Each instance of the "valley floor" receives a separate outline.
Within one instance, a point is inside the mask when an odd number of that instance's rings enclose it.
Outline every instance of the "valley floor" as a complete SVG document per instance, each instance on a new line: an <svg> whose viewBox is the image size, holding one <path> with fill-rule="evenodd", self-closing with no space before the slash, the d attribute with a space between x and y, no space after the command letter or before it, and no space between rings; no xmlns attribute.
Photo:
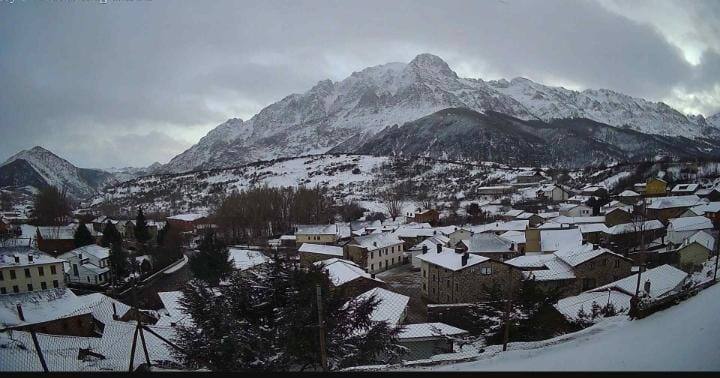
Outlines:
<svg viewBox="0 0 720 378"><path fill-rule="evenodd" d="M504 353L490 346L479 360L468 362L420 367L424 370L455 371L676 371L720 371L720 322L717 317L720 312L720 285L714 285L682 303L639 320L631 321L624 316L609 318L598 324L578 332L539 342L509 344L510 350Z"/></svg>

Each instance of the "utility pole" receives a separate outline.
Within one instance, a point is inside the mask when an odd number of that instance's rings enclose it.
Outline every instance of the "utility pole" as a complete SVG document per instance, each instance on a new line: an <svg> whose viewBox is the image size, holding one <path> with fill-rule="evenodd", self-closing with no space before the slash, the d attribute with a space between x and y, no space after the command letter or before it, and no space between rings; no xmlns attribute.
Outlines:
<svg viewBox="0 0 720 378"><path fill-rule="evenodd" d="M716 237L715 242L716 261L713 279L713 282L717 282L718 264L718 260L720 260L720 244L718 239Z"/></svg>
<svg viewBox="0 0 720 378"><path fill-rule="evenodd" d="M509 266L508 269L509 274L508 289L507 299L506 302L504 320L505 324L503 340L503 351L507 351L507 345L509 340L510 320L510 315L512 307L512 267Z"/></svg>
<svg viewBox="0 0 720 378"><path fill-rule="evenodd" d="M641 277L641 273L643 272L645 265L646 264L640 264L638 271L638 276L635 294L636 299L637 298L639 298L639 290Z"/></svg>
<svg viewBox="0 0 720 378"><path fill-rule="evenodd" d="M35 331L30 330L30 332L34 346L44 372L49 372L45 359L38 341Z"/></svg>
<svg viewBox="0 0 720 378"><path fill-rule="evenodd" d="M324 372L328 372L327 353L326 348L325 329L325 325L323 313L322 298L321 287L317 283L316 288L318 318L320 349L321 365Z"/></svg>

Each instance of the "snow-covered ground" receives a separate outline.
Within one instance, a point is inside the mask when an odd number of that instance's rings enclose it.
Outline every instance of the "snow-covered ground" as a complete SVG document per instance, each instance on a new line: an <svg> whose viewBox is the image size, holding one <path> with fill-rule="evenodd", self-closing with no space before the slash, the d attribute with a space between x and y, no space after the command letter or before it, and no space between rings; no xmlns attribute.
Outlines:
<svg viewBox="0 0 720 378"><path fill-rule="evenodd" d="M717 320L717 315L720 311L720 285L715 285L677 305L640 320L631 321L625 316L615 317L578 332L539 342L511 343L508 351L503 353L497 346L489 347L476 361L424 367L419 369L451 371L510 371L581 371L585 370L606 371L720 371L720 324Z"/></svg>

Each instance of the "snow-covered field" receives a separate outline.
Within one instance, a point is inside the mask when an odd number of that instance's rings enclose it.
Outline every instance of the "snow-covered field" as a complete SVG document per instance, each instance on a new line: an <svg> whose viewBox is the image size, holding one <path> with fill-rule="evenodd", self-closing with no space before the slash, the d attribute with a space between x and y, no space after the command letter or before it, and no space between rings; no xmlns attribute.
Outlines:
<svg viewBox="0 0 720 378"><path fill-rule="evenodd" d="M720 371L720 322L716 319L720 309L720 285L714 285L682 303L639 320L630 321L626 316L614 317L578 332L539 342L511 343L507 352L502 352L499 346L488 347L475 361L420 367L415 369L449 371L581 371L585 370L602 371ZM448 354L442 358L468 357L467 354Z"/></svg>

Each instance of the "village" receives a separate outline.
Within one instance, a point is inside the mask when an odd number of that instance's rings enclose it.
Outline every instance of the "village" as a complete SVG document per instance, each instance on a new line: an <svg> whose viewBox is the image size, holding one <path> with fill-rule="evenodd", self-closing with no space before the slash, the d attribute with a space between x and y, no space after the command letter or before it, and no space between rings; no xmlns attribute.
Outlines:
<svg viewBox="0 0 720 378"><path fill-rule="evenodd" d="M718 228L720 220L720 189L715 182L669 184L659 176L612 190L591 184L576 190L558 183L538 168L518 175L511 184L477 188L478 194L497 204L495 214L484 214L483 223L448 224L447 214L426 198L401 207L386 195L388 216L362 210L342 221L291 224L288 232L261 240L244 231L239 237L220 208L214 212L181 213L150 221L139 208L134 220L76 210L62 225L30 225L28 216L5 210L0 221L0 337L3 371L46 371L186 369L178 355L183 353L176 340L179 328L195 327L183 296L189 279L203 277L202 259L211 259L213 241L222 242L217 249L235 273L210 278L219 290L234 280L234 274L245 277L262 274L281 261L303 270L319 270L329 278L328 293L317 292L347 301L371 298L376 302L369 320L397 330L396 339L403 351L396 360L377 355L363 364L410 363L459 352L471 344L476 350L484 346L545 339L580 330L610 317L625 316L638 320L677 303L716 282ZM535 198L508 206L508 197L520 191ZM470 205L466 212L483 212Z"/></svg>

